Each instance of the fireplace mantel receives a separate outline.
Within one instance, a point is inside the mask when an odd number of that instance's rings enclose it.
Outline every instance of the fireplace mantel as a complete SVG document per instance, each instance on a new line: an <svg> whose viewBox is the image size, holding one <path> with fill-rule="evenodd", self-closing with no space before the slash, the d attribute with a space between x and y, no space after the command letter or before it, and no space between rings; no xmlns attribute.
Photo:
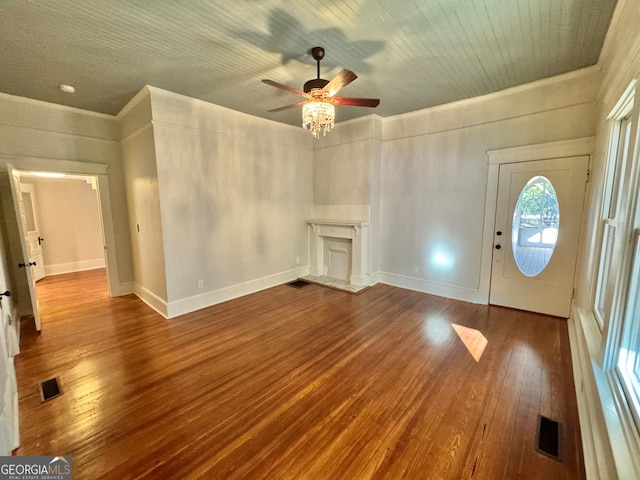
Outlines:
<svg viewBox="0 0 640 480"><path fill-rule="evenodd" d="M324 237L350 239L352 244L352 259L350 283L359 286L368 285L369 276L367 272L369 253L369 237L368 232L369 222L364 220L342 220L320 219L309 219L305 221L310 227L310 275L321 276L325 274L324 249Z"/></svg>

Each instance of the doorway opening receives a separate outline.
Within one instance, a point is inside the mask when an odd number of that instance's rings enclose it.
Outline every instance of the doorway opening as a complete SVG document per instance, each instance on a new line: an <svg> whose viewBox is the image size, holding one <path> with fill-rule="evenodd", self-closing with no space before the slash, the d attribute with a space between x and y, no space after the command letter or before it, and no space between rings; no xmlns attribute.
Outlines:
<svg viewBox="0 0 640 480"><path fill-rule="evenodd" d="M22 227L26 250L24 254L26 265L30 270L34 290L32 294L35 298L33 309L36 329L40 331L41 321L38 310L38 300L41 293L36 282L55 280L61 275L96 269L106 269L105 241L97 177L92 175L81 175L56 172L15 170L15 175L19 182L18 188Z"/></svg>
<svg viewBox="0 0 640 480"><path fill-rule="evenodd" d="M39 281L44 277L106 267L104 248L104 237L101 218L97 182L95 176L86 176L44 172L19 172L26 220L27 247L31 258L40 260L32 269L35 281Z"/></svg>
<svg viewBox="0 0 640 480"><path fill-rule="evenodd" d="M42 159L21 159L11 159L16 165L6 163L7 176L3 179L11 188L3 189L3 213L8 217L13 216L14 220L8 223L13 224L7 233L12 260L11 269L18 300L16 305L18 317L32 317L38 332L41 327L33 268L38 262L31 259L27 246L25 228L24 200L21 191L22 182L33 181L30 177L35 172L46 172L49 177L63 178L68 176L75 180L83 180L86 187L93 191L93 204L100 220L94 221L93 235L99 238L99 254L94 254L95 264L70 262L55 265L52 274L62 273L65 269L69 271L96 268L105 268L109 296L116 296L131 292L122 290L129 286L121 284L116 253L116 240L112 215L109 182L107 171L108 165L69 161L62 162ZM78 233L67 228L63 233L68 238ZM34 243L42 244L47 241L42 234L40 240ZM66 209L60 208L61 213L71 213ZM51 258L40 262L51 263Z"/></svg>

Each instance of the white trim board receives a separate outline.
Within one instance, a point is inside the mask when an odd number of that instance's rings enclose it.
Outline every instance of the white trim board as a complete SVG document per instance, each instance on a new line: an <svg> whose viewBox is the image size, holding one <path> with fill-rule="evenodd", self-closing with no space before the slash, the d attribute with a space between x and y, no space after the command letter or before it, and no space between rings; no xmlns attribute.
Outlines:
<svg viewBox="0 0 640 480"><path fill-rule="evenodd" d="M51 159L35 157L27 157L14 155L0 154L0 160L2 168L6 168L6 164L11 163L17 170L24 171L42 171L71 174L90 175L105 175L108 173L109 165L104 163L78 161L74 160Z"/></svg>
<svg viewBox="0 0 640 480"><path fill-rule="evenodd" d="M473 303L478 303L478 290L466 288L453 285L430 281L425 279L383 272L378 272L377 274L371 275L370 280L373 284L378 282L400 288L416 291L423 293Z"/></svg>
<svg viewBox="0 0 640 480"><path fill-rule="evenodd" d="M224 302L283 284L309 274L309 265L252 280L170 302L167 302L149 290L136 283L134 287L134 293L146 304L166 319L170 319Z"/></svg>
<svg viewBox="0 0 640 480"><path fill-rule="evenodd" d="M150 307L166 319L168 318L167 311L167 302L154 293L149 290L136 282L134 285L134 294Z"/></svg>
<svg viewBox="0 0 640 480"><path fill-rule="evenodd" d="M595 137L584 137L582 138L522 146L487 151L489 165L496 165L548 159L555 158L589 155L593 153L595 145Z"/></svg>
<svg viewBox="0 0 640 480"><path fill-rule="evenodd" d="M309 275L309 266L302 267L278 273L238 284L225 287L171 302L166 305L167 313L166 318L172 318L243 296L280 285L304 276Z"/></svg>

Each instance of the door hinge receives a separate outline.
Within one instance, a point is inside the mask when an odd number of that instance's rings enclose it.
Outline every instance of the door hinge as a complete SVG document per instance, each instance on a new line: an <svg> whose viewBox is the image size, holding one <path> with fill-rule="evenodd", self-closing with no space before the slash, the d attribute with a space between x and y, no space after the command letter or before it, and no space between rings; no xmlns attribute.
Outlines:
<svg viewBox="0 0 640 480"><path fill-rule="evenodd" d="M587 184L590 180L590 169L587 169L586 176L586 182Z"/></svg>
<svg viewBox="0 0 640 480"><path fill-rule="evenodd" d="M575 297L576 290L575 287L573 287L572 292L572 297L570 298L574 299Z"/></svg>

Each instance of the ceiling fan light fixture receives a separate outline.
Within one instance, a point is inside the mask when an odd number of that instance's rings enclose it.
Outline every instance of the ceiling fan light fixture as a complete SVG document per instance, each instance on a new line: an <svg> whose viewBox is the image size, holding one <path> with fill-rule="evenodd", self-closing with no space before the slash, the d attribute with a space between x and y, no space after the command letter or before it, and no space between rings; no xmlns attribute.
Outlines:
<svg viewBox="0 0 640 480"><path fill-rule="evenodd" d="M323 136L334 127L335 113L335 106L322 98L312 100L302 106L302 124L303 128L309 130L315 138L318 138L321 131Z"/></svg>
<svg viewBox="0 0 640 480"><path fill-rule="evenodd" d="M320 78L320 61L324 56L324 49L320 47L313 47L310 52L317 63L317 78L307 81L304 85L304 92L285 85L265 78L262 82L305 98L306 99L297 103L269 110L269 112L277 112L297 107L302 106L302 125L304 129L310 130L314 137L318 138L321 131L325 135L334 128L335 112L335 105L374 107L379 106L380 100L372 98L352 98L335 96L337 92L357 78L356 74L350 70L342 69L330 82Z"/></svg>

